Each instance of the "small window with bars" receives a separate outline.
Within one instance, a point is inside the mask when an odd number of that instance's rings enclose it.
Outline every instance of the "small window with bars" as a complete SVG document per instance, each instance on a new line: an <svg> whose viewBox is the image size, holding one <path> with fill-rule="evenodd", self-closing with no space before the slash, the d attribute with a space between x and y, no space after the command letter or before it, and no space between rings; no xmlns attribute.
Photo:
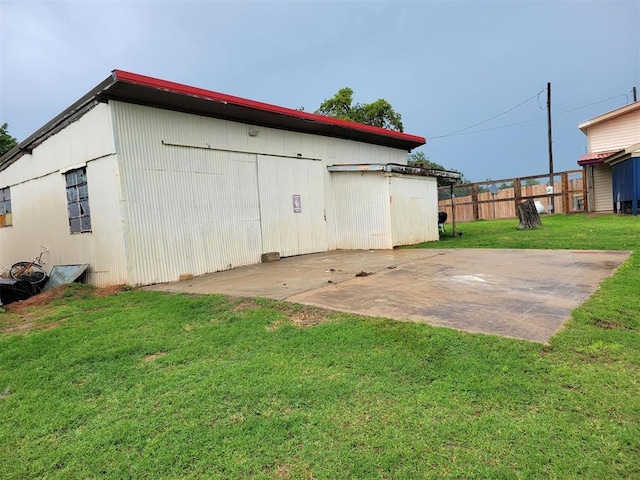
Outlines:
<svg viewBox="0 0 640 480"><path fill-rule="evenodd" d="M12 226L12 213L11 202L10 187L0 188L0 227Z"/></svg>
<svg viewBox="0 0 640 480"><path fill-rule="evenodd" d="M69 224L71 233L80 233L91 232L91 221L89 203L89 198L87 181L86 168L82 168L65 172Z"/></svg>

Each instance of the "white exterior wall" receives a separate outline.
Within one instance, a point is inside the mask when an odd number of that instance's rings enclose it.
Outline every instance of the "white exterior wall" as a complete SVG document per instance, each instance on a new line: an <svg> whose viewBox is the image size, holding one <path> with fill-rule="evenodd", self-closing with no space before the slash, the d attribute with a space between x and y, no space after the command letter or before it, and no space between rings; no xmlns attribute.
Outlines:
<svg viewBox="0 0 640 480"><path fill-rule="evenodd" d="M598 152L627 147L636 143L640 143L640 108L633 111L610 120L603 121L602 123L588 127L587 131L589 152Z"/></svg>
<svg viewBox="0 0 640 480"><path fill-rule="evenodd" d="M389 178L381 172L333 172L332 177L333 191L336 207L335 221L337 234L337 249L388 249L393 248L390 201Z"/></svg>
<svg viewBox="0 0 640 480"><path fill-rule="evenodd" d="M122 173L123 203L129 282L136 284L173 281L183 274L196 275L259 262L261 253L278 250L285 256L339 248L336 230L336 210L331 176L325 167L340 163L407 163L406 151L317 135L298 133L118 102L111 102L119 148L119 168ZM282 228L264 231L260 221L275 221L278 216L282 220L296 222L295 237ZM292 187L298 187L303 200L303 214L292 214ZM278 208L261 208L261 201L277 202ZM391 242L387 241L375 248L391 248ZM248 135L254 129L259 131L258 135Z"/></svg>
<svg viewBox="0 0 640 480"><path fill-rule="evenodd" d="M589 201L589 211L594 212L604 212L613 210L613 194L611 166L604 164L587 165L586 177L587 175L587 186Z"/></svg>
<svg viewBox="0 0 640 480"><path fill-rule="evenodd" d="M328 251L324 185L322 181L325 168L321 161L259 155L257 158L262 247L262 253L279 252L281 257L291 256L324 251Z"/></svg>
<svg viewBox="0 0 640 480"><path fill-rule="evenodd" d="M423 177L389 176L391 223L393 242L393 246L411 245L427 241L439 241L438 222L438 207L437 182L435 178Z"/></svg>
<svg viewBox="0 0 640 480"><path fill-rule="evenodd" d="M119 210L118 191L119 179L110 110L108 104L99 104L81 118L46 140L0 173L0 186L11 188L13 226L0 228L0 265L10 265L16 261L29 260L39 254L42 245L51 251L43 256L48 271L56 264L89 263L88 281L97 285L124 283L126 279L124 246L122 240L122 217ZM60 172L71 167L86 164L92 227L92 232L75 234L70 233L68 221L65 176Z"/></svg>

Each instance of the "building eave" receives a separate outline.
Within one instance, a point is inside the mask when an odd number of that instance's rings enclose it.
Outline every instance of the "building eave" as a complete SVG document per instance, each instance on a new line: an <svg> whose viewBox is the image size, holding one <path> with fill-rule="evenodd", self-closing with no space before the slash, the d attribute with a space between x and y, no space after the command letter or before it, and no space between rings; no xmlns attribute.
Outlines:
<svg viewBox="0 0 640 480"><path fill-rule="evenodd" d="M584 166L598 164L602 164L611 156L623 151L625 149L617 149L613 150L609 150L600 152L591 152L586 154L579 158L577 162L579 166Z"/></svg>
<svg viewBox="0 0 640 480"><path fill-rule="evenodd" d="M330 172L374 172L393 173L407 175L439 178L453 184L460 181L462 174L455 171L425 168L414 166L391 163L386 164L339 164L329 165L326 169Z"/></svg>
<svg viewBox="0 0 640 480"><path fill-rule="evenodd" d="M593 126L615 118L633 111L640 108L640 101L636 101L636 102L620 107L595 117L579 124L578 128L586 135L589 128Z"/></svg>
<svg viewBox="0 0 640 480"><path fill-rule="evenodd" d="M628 159L632 157L640 156L640 143L636 143L606 158L603 163L607 164L612 165Z"/></svg>
<svg viewBox="0 0 640 480"><path fill-rule="evenodd" d="M120 70L114 70L110 76L69 107L0 158L0 170L4 169L72 121L97 102L120 101L204 116L229 120L254 125L357 141L409 151L426 143L424 137L292 109L269 104Z"/></svg>

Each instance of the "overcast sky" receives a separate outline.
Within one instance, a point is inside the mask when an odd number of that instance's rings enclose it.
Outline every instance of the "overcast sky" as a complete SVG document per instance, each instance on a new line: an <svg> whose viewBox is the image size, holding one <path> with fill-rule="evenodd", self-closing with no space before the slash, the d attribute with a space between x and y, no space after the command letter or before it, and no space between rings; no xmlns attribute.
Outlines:
<svg viewBox="0 0 640 480"><path fill-rule="evenodd" d="M555 171L577 168L576 160L585 152L586 138L577 128L578 123L632 101L632 86L640 87L640 1L370 1L152 1L62 1L0 0L0 123L9 122L9 132L21 141L103 80L116 68L283 106L312 111L344 85L353 88L356 102L368 103L384 97L401 114L406 132L425 136L429 143L420 149L433 160L464 173L469 180L497 179L548 172L545 84L551 81ZM444 136L489 119L529 99L524 105L459 135Z"/></svg>

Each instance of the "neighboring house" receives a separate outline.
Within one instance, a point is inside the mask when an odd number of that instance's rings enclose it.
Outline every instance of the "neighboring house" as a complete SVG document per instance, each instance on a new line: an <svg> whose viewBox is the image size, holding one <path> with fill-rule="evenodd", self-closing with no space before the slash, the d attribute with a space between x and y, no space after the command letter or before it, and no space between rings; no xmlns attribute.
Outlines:
<svg viewBox="0 0 640 480"><path fill-rule="evenodd" d="M117 70L108 78L0 159L0 266L35 257L43 245L49 249L46 265L90 263L88 282L98 285L124 283L136 285L175 281L182 275L197 275L261 262L261 254L273 252L288 256L338 249L388 249L398 245L438 240L436 173L406 166L408 151L425 143L425 138L258 102Z"/></svg>
<svg viewBox="0 0 640 480"><path fill-rule="evenodd" d="M637 215L640 190L640 102L636 102L598 116L577 126L587 135L588 152L577 161L585 169L587 184L588 210L592 212L612 211Z"/></svg>

